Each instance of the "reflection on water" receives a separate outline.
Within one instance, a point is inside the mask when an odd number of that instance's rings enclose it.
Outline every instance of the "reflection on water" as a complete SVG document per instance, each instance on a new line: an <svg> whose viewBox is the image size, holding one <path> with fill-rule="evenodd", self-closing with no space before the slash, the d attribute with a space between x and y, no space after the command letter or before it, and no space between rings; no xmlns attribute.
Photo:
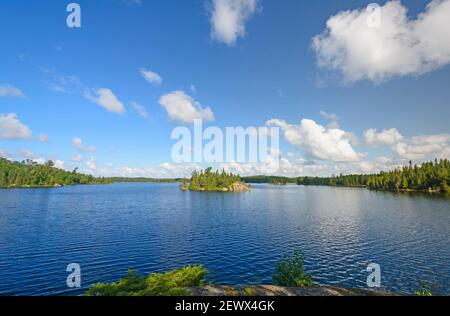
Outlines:
<svg viewBox="0 0 450 316"><path fill-rule="evenodd" d="M0 294L7 295L78 295L84 291L66 288L66 265L73 262L81 265L83 288L95 282L113 282L125 274L128 268L138 269L142 273L167 270L189 264L203 263L210 272L209 281L224 284L270 283L275 264L279 257L299 245L304 250L307 270L313 273L318 283L352 287L366 287L366 267L370 262L381 264L382 284L385 289L410 292L417 289L420 281L432 284L435 293L450 293L450 202L448 198L417 194L397 194L348 188L255 185L251 193L235 194L182 192L173 184L116 184L103 186L80 186L48 189L0 190Z"/></svg>

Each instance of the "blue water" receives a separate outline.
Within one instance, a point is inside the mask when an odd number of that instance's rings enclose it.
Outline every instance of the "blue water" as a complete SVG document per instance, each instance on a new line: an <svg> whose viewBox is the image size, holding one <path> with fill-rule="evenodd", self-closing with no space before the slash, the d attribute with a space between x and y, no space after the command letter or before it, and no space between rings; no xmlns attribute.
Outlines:
<svg viewBox="0 0 450 316"><path fill-rule="evenodd" d="M349 188L256 185L250 193L234 194L181 192L176 184L114 184L99 186L77 186L47 189L0 190L0 295L79 295L94 282L112 282L125 275L129 267L144 273L168 270L190 264L204 264L209 271L208 281L221 284L243 284L270 283L275 264L282 254L288 253L297 245L304 249L306 270L314 274L316 283L366 288L366 268L369 263L381 264L382 288L389 290L411 292L419 288L419 281L430 284L436 294L450 294L450 199L425 195L397 194ZM69 263L78 263L81 267L83 289L69 289L66 285L66 268Z"/></svg>

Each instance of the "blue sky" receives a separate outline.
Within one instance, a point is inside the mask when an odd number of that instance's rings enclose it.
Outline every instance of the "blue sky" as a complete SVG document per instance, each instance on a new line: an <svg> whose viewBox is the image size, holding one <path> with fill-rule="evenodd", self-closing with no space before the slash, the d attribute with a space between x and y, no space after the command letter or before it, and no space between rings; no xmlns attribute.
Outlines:
<svg viewBox="0 0 450 316"><path fill-rule="evenodd" d="M450 158L449 102L450 98L450 26L442 16L449 16L450 1L422 1L380 2L381 25L373 29L360 25L367 16L366 6L373 1L225 0L144 0L78 1L81 8L81 28L68 28L66 22L68 1L7 1L0 3L0 37L2 41L0 65L0 155L17 160L29 158L39 161L51 159L68 169L78 166L81 170L96 174L142 176L177 176L185 174L193 165L181 166L172 163L170 153L174 141L170 139L171 130L181 124L188 125L192 115L184 120L186 100L197 116L210 110L209 124L223 128L230 126L278 126L282 129L281 152L284 167L278 173L288 175L327 175L340 172L373 172L401 165L411 159L418 162L436 158ZM239 166L226 166L244 174L261 173L261 169L249 165ZM169 113L170 106L175 106L177 113ZM170 104L162 104L164 95Z"/></svg>

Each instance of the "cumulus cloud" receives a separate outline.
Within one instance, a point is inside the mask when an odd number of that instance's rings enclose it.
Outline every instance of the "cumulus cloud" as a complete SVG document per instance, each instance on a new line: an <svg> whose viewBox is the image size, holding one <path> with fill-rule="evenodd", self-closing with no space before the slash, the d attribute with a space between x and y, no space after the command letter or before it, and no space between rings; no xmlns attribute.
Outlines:
<svg viewBox="0 0 450 316"><path fill-rule="evenodd" d="M136 111L141 117L146 118L149 116L147 111L145 107L140 104L136 102L132 102L131 105L134 111Z"/></svg>
<svg viewBox="0 0 450 316"><path fill-rule="evenodd" d="M141 74L144 79L150 83L156 86L156 85L160 85L162 83L162 79L160 75L157 73L150 70L144 69L146 68L141 68L140 71Z"/></svg>
<svg viewBox="0 0 450 316"><path fill-rule="evenodd" d="M93 146L84 147L82 139L78 137L74 137L72 141L73 146L78 150L81 152L91 152L91 153L96 151L95 147Z"/></svg>
<svg viewBox="0 0 450 316"><path fill-rule="evenodd" d="M381 145L391 145L396 143L400 141L403 137L397 130L396 128L386 129L380 132L377 132L377 129L371 128L364 133L364 137L365 141L368 145L375 146L375 147Z"/></svg>
<svg viewBox="0 0 450 316"><path fill-rule="evenodd" d="M16 140L19 139L31 139L33 135L31 129L20 121L15 113L11 113L7 114L0 114L0 139Z"/></svg>
<svg viewBox="0 0 450 316"><path fill-rule="evenodd" d="M190 177L191 173L195 170L201 170L201 167L199 165L192 163L169 163L167 162L155 167L141 168L131 167L127 166L123 167L119 170L110 171L110 174L131 177L139 177L162 178L179 178Z"/></svg>
<svg viewBox="0 0 450 316"><path fill-rule="evenodd" d="M299 125L292 125L283 120L275 119L271 119L265 125L278 127L283 131L286 141L295 146L301 151L312 158L322 160L327 160L337 162L343 162L358 161L361 156L353 149L347 132L336 128L327 128L316 123L315 121L307 119L302 119Z"/></svg>
<svg viewBox="0 0 450 316"><path fill-rule="evenodd" d="M369 174L381 171L387 171L405 165L406 161L401 161L401 162L390 159L386 162L382 162L377 160L373 161L358 161L342 163L337 163L329 161L314 161L302 159L301 158L288 160L289 159L281 158L279 164L279 168L274 172L267 172L267 170L264 163L239 163L235 162L223 164L219 166L229 172L238 173L243 176L262 175L273 175L293 177L304 176L319 176L324 177L341 174Z"/></svg>
<svg viewBox="0 0 450 316"><path fill-rule="evenodd" d="M212 28L211 33L212 38L228 45L233 45L239 37L245 37L246 33L246 24L249 19L257 10L258 0L212 0L211 20L210 20Z"/></svg>
<svg viewBox="0 0 450 316"><path fill-rule="evenodd" d="M93 93L89 90L85 91L85 97L90 101L102 107L111 112L116 113L125 113L125 108L123 104L114 94L110 89L102 88Z"/></svg>
<svg viewBox="0 0 450 316"><path fill-rule="evenodd" d="M23 97L25 96L23 92L19 89L11 85L0 85L0 97Z"/></svg>
<svg viewBox="0 0 450 316"><path fill-rule="evenodd" d="M210 121L214 120L214 115L212 111L209 107L202 108L202 106L190 96L183 91L175 91L168 94L162 96L159 100L159 104L165 109L168 114L170 119L177 122L189 124L194 122L195 119L201 119L206 121Z"/></svg>
<svg viewBox="0 0 450 316"><path fill-rule="evenodd" d="M223 163L219 165L219 169L223 169L228 172L238 173L243 176L260 175L293 175L298 174L299 170L296 165L293 164L288 160L282 157L275 157L270 156L264 161L255 162L249 163L243 163L235 162Z"/></svg>
<svg viewBox="0 0 450 316"><path fill-rule="evenodd" d="M406 7L402 5L400 1L389 1L380 7L380 22L379 26L367 22L373 18L374 12L365 8L341 12L329 18L326 24L327 28L323 33L314 37L312 41L312 46L316 53L318 66L340 72L347 83L365 79L376 82L382 82L396 76L420 75L442 67L450 63L450 0L432 0L427 6L424 12L420 14L414 19L409 19Z"/></svg>
<svg viewBox="0 0 450 316"><path fill-rule="evenodd" d="M97 166L96 166L94 157L91 157L90 159L86 161L86 165L89 170L91 171L95 171L97 168Z"/></svg>
<svg viewBox="0 0 450 316"><path fill-rule="evenodd" d="M406 138L395 128L387 129L380 132L373 128L370 128L364 134L365 143L371 146L376 147L383 145L388 145L393 152L398 157L395 159L406 160L415 160L419 162L427 160L432 160L436 158L450 158L450 134L423 135ZM381 157L380 159L384 160L386 164L391 158ZM399 161L396 165L400 165Z"/></svg>
<svg viewBox="0 0 450 316"><path fill-rule="evenodd" d="M426 135L413 137L397 143L392 148L400 157L408 159L415 159L428 160L436 158L450 158L450 134L441 134L437 135Z"/></svg>
<svg viewBox="0 0 450 316"><path fill-rule="evenodd" d="M65 163L64 161L60 160L56 160L54 163L54 167L60 169L64 169Z"/></svg>

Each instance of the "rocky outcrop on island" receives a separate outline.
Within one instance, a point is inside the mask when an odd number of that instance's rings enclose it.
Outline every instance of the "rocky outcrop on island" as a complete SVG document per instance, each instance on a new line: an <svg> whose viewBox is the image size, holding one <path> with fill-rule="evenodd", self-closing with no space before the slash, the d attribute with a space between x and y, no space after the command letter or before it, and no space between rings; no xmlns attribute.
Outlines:
<svg viewBox="0 0 450 316"><path fill-rule="evenodd" d="M182 191L186 191L207 192L224 192L239 193L250 192L251 190L250 185L246 183L242 182L237 182L235 183L234 183L228 187L221 187L214 190L208 190L204 188L194 189L190 189L189 186L183 185L179 186Z"/></svg>
<svg viewBox="0 0 450 316"><path fill-rule="evenodd" d="M241 182L237 182L232 185L232 192L249 192L250 190L250 185L246 184L248 183Z"/></svg>
<svg viewBox="0 0 450 316"><path fill-rule="evenodd" d="M190 179L189 180L185 179L182 180L181 189L185 191L212 192L233 192L237 193L250 191L250 186L246 183L242 182L240 176L235 174L225 172L223 169L222 172L216 171L212 171L212 168L208 168L204 171L194 171Z"/></svg>

